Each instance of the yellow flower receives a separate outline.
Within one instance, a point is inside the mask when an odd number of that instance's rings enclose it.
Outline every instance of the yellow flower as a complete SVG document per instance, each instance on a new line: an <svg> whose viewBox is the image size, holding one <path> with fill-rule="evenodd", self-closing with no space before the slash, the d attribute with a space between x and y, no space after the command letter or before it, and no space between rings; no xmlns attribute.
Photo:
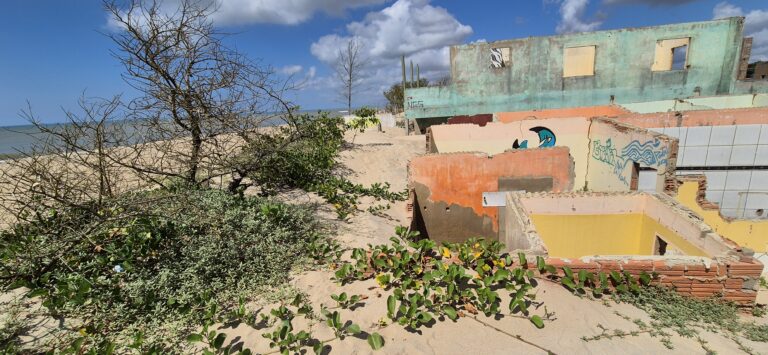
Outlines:
<svg viewBox="0 0 768 355"><path fill-rule="evenodd" d="M442 250L442 254L443 258L451 258L451 253L449 249L445 247L443 247Z"/></svg>
<svg viewBox="0 0 768 355"><path fill-rule="evenodd" d="M86 336L87 334L86 328L80 328L79 331L78 331L81 336Z"/></svg>
<svg viewBox="0 0 768 355"><path fill-rule="evenodd" d="M487 272L491 270L491 267L489 265L485 264L484 264L482 268L483 270Z"/></svg>
<svg viewBox="0 0 768 355"><path fill-rule="evenodd" d="M483 252L474 252L473 254L475 259L476 259L483 254L481 253Z"/></svg>

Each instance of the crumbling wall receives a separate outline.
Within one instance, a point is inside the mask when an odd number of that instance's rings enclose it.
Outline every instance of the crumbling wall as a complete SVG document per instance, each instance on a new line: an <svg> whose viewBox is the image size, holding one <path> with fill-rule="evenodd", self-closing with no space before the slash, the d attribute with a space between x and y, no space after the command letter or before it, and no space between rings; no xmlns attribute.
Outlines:
<svg viewBox="0 0 768 355"><path fill-rule="evenodd" d="M650 275L655 273L659 277L652 282L661 286L668 287L682 295L700 298L709 298L721 296L725 300L740 304L755 304L761 275L764 265L750 256L743 255L737 259L714 259L696 257L636 256L604 256L576 259L548 258L547 263L557 268L560 275L564 275L562 268L569 267L575 274L582 270L595 273L616 271L621 272L626 271L636 278L643 272ZM535 265L531 265L531 269L535 269Z"/></svg>
<svg viewBox="0 0 768 355"><path fill-rule="evenodd" d="M766 92L768 86L755 82L736 82L742 36L743 18L734 18L642 28L633 28L529 38L453 46L450 51L451 73L451 85L443 87L415 88L406 89L406 114L408 118L445 117L492 112L502 112L643 102L679 98L731 94L732 87L739 92ZM661 40L690 38L687 61L690 66L684 70L651 71L657 44ZM570 78L564 69L568 48L594 46L592 69ZM509 64L500 68L492 66L491 49L509 49Z"/></svg>
<svg viewBox="0 0 768 355"><path fill-rule="evenodd" d="M563 108L521 111L509 112L497 112L495 115L496 121L500 122L507 123L534 118L538 119L559 118L586 117L586 118L599 117L613 117L630 114L631 112L617 105L605 105L601 106L594 106Z"/></svg>
<svg viewBox="0 0 768 355"><path fill-rule="evenodd" d="M633 167L634 162L641 168L655 169L657 173L656 191L666 191L674 189L675 181L674 175L677 152L677 139L643 129L623 124L608 119L594 118L589 131L590 143L586 182L583 190L594 191L625 191L633 188Z"/></svg>
<svg viewBox="0 0 768 355"><path fill-rule="evenodd" d="M498 207L483 207L482 193L499 191L505 185L536 191L540 191L544 188L549 191L569 191L573 184L573 161L566 147L554 147L554 148L511 151L490 156L480 153L431 154L412 159L409 165L409 182L412 190L414 221L418 224L423 224L423 231L430 238L440 241L457 242L472 237L484 237L496 240L499 232ZM545 187L541 183L549 179L552 183Z"/></svg>
<svg viewBox="0 0 768 355"><path fill-rule="evenodd" d="M707 184L704 176L700 175L679 176L681 183L674 198L680 203L702 217L704 222L711 227L719 234L732 240L742 246L750 248L760 253L768 253L768 221L764 220L735 220L723 217L720 213L717 204L713 204L706 200L705 193Z"/></svg>
<svg viewBox="0 0 768 355"><path fill-rule="evenodd" d="M575 176L574 186L583 186L586 175L586 160L589 145L587 133L591 122L584 118L559 118L557 119L530 119L507 123L492 122L483 127L465 124L453 125L432 126L427 136L428 146L428 152L435 153L474 152L481 152L492 155L501 153L508 150L523 150L528 149L564 146L568 148L575 162L574 172Z"/></svg>
<svg viewBox="0 0 768 355"><path fill-rule="evenodd" d="M478 125L482 127L488 123L493 121L493 114L479 114L477 115L467 116L469 115L456 116L449 118L447 122L449 124L465 124L465 123Z"/></svg>

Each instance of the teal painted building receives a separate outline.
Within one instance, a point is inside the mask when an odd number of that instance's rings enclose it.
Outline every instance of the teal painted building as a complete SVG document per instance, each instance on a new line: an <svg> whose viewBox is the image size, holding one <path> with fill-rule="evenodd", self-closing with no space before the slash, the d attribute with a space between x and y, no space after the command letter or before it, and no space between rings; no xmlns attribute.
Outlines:
<svg viewBox="0 0 768 355"><path fill-rule="evenodd" d="M454 46L450 48L451 82L448 86L406 89L406 118L418 119L529 110L634 103L673 99L768 92L768 81L739 80L746 68L750 45L743 46L743 17L734 17L721 20L561 35L548 37L538 37Z"/></svg>

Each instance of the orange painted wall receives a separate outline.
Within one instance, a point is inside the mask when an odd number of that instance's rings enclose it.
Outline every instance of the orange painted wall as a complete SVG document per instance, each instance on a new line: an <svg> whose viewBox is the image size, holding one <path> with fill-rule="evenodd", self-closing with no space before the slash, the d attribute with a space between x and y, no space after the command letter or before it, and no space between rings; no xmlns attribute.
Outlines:
<svg viewBox="0 0 768 355"><path fill-rule="evenodd" d="M500 177L552 177L554 192L570 191L573 183L573 161L566 146L550 148L521 150L504 152L490 157L482 153L455 153L426 155L412 159L409 166L409 177L412 188L417 184L428 189L430 202L442 202L449 206L454 205L471 208L475 216L480 219L488 218L492 221L493 231L498 232L498 224L497 207L482 207L482 192L498 191L498 181ZM418 201L420 205L424 206L426 201ZM431 223L425 220L428 230ZM433 236L429 236L441 240L440 236Z"/></svg>
<svg viewBox="0 0 768 355"><path fill-rule="evenodd" d="M590 118L591 117L600 117L605 116L612 117L629 114L630 112L619 106L605 105L607 106L596 106L538 110L510 112L500 112L496 113L496 118L498 122L510 123L528 118L559 118L582 117Z"/></svg>

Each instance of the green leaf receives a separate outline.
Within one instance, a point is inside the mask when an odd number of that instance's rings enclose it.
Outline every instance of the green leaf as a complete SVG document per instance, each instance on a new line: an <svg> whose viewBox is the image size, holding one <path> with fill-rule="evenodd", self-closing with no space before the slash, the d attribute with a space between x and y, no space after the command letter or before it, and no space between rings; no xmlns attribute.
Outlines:
<svg viewBox="0 0 768 355"><path fill-rule="evenodd" d="M187 336L186 340L191 343L196 342L200 342L203 340L203 336L201 334L197 334L195 333Z"/></svg>
<svg viewBox="0 0 768 355"><path fill-rule="evenodd" d="M377 350L381 349L384 345L384 341L383 337L379 334L374 332L374 333L370 334L368 337L367 341L373 350Z"/></svg>
<svg viewBox="0 0 768 355"><path fill-rule="evenodd" d="M530 319L530 320L537 328L541 329L544 327L544 323L540 316L536 315L533 315Z"/></svg>
<svg viewBox="0 0 768 355"><path fill-rule="evenodd" d="M224 342L226 338L226 334L222 333L219 333L216 337L213 343L213 345L216 349L220 349Z"/></svg>
<svg viewBox="0 0 768 355"><path fill-rule="evenodd" d="M536 256L536 261L537 269L541 272L543 273L545 271L546 265L544 258L540 256Z"/></svg>
<svg viewBox="0 0 768 355"><path fill-rule="evenodd" d="M351 334L359 334L361 331L359 325L353 323L346 327L346 331L350 333Z"/></svg>
<svg viewBox="0 0 768 355"><path fill-rule="evenodd" d="M519 261L521 265L522 268L527 268L527 260L525 254L521 252L519 252L518 255Z"/></svg>
<svg viewBox="0 0 768 355"><path fill-rule="evenodd" d="M568 288L569 290L574 291L576 290L576 286L574 282L568 277L564 277L562 280L562 284Z"/></svg>
<svg viewBox="0 0 768 355"><path fill-rule="evenodd" d="M573 279L573 272L569 267L565 266L564 265L562 269L567 279L568 278Z"/></svg>
<svg viewBox="0 0 768 355"><path fill-rule="evenodd" d="M323 343L318 343L313 346L313 350L315 354L320 355L322 352L325 346Z"/></svg>
<svg viewBox="0 0 768 355"><path fill-rule="evenodd" d="M394 295L390 295L387 300L387 306L388 314L389 318L394 319L396 314L396 299Z"/></svg>
<svg viewBox="0 0 768 355"><path fill-rule="evenodd" d="M646 286L650 284L651 280L651 276L643 271L642 270L639 277L640 283L644 286Z"/></svg>
<svg viewBox="0 0 768 355"><path fill-rule="evenodd" d="M457 311L451 306L445 306L443 309L443 311L448 318L452 320L456 320L457 318Z"/></svg>

